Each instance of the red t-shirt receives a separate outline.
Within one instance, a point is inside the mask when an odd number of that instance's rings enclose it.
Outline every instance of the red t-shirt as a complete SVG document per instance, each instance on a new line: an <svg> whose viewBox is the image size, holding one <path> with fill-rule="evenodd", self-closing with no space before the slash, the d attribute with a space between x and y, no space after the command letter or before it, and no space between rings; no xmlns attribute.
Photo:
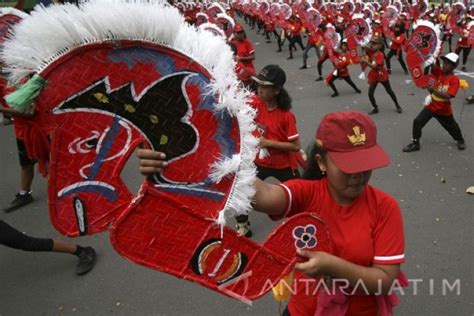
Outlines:
<svg viewBox="0 0 474 316"><path fill-rule="evenodd" d="M287 206L285 212L278 216L269 216L274 220L295 215L302 212L309 212L316 213L327 225L332 240L334 244L334 255L353 263L368 267L374 264L383 264L390 265L404 263L404 235L403 224L400 207L394 198L377 188L367 185L363 193L349 206L341 206L331 197L326 177L322 180L304 180L298 179L279 184L283 189L286 195ZM296 286L297 294L293 295L289 303L289 311L292 316L305 315L314 315L317 305L313 290L307 291L300 281ZM378 308L375 295L369 296L353 296L349 298L349 308L346 315L377 315ZM295 274L295 278L309 278L300 273Z"/></svg>
<svg viewBox="0 0 474 316"><path fill-rule="evenodd" d="M384 55L382 52L378 51L372 52L374 51L368 51L367 53L369 57L369 61L371 62L375 61L377 65L377 69L371 69L368 74L368 84L372 84L376 82L383 82L387 80L388 80L388 73L384 65L385 59Z"/></svg>
<svg viewBox="0 0 474 316"><path fill-rule="evenodd" d="M335 68L336 68L338 72L338 76L343 77L345 77L349 76L348 66L350 63L350 55L349 53L335 52L335 58L336 56L335 63Z"/></svg>
<svg viewBox="0 0 474 316"><path fill-rule="evenodd" d="M242 43L236 40L232 41L235 46L237 51L236 55L239 57L248 57L256 52L251 42L247 39L243 39ZM243 65L245 67L251 69L255 74L255 68L252 61L240 61Z"/></svg>
<svg viewBox="0 0 474 316"><path fill-rule="evenodd" d="M314 32L308 32L308 37L307 44L310 45L315 45L320 41L320 37Z"/></svg>
<svg viewBox="0 0 474 316"><path fill-rule="evenodd" d="M376 27L372 27L372 36L375 37L379 37L383 35L383 28L380 26Z"/></svg>
<svg viewBox="0 0 474 316"><path fill-rule="evenodd" d="M251 102L251 106L257 110L256 124L259 135L257 136L262 136L269 140L284 142L293 142L299 138L299 134L297 129L295 115L290 111L277 108L268 111L266 104L259 98L256 95ZM291 152L286 152L272 149L268 149L270 155L262 159L256 158L255 163L260 166L277 169L284 169L293 167Z"/></svg>
<svg viewBox="0 0 474 316"><path fill-rule="evenodd" d="M301 22L297 21L293 21L289 23L291 25L289 29L292 36L299 36L302 28L302 26Z"/></svg>
<svg viewBox="0 0 474 316"><path fill-rule="evenodd" d="M432 73L436 78L436 82L434 88L442 92L447 93L453 97L455 97L459 88L459 79L455 74L445 75L438 65L434 65L432 69ZM444 116L448 116L453 114L450 100L448 99L444 101L435 100L435 99L432 95L432 101L425 107L434 113Z"/></svg>
<svg viewBox="0 0 474 316"><path fill-rule="evenodd" d="M399 50L404 43L406 39L406 35L407 34L403 33L399 35L394 37L392 40L391 47L392 50Z"/></svg>

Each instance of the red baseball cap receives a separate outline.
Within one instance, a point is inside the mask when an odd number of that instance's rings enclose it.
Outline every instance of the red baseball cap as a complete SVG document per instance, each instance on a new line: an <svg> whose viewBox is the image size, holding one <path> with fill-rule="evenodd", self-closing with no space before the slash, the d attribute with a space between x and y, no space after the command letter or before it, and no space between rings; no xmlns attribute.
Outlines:
<svg viewBox="0 0 474 316"><path fill-rule="evenodd" d="M330 157L339 169L344 172L349 174L367 171L384 167L390 164L390 158L382 147L377 144L377 130L374 122L366 113L351 111L340 111L327 114L322 120L316 132L316 139L319 145L325 149Z"/></svg>

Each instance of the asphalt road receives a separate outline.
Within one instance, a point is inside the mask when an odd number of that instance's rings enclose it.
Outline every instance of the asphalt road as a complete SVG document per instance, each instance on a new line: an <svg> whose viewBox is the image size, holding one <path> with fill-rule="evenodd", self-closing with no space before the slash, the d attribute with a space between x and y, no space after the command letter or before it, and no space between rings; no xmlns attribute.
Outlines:
<svg viewBox="0 0 474 316"><path fill-rule="evenodd" d="M393 72L390 79L404 112L397 115L394 105L382 87L378 87L376 95L381 112L374 117L379 131L379 141L392 157L392 163L389 167L373 172L371 183L393 195L401 205L404 219L406 242L406 262L403 269L412 282L401 298L402 304L396 311L396 315L474 315L473 258L474 241L473 232L474 197L465 193L466 188L474 184L474 105L463 105L464 92L460 91L453 103L456 119L461 125L468 149L461 152L456 149L455 143L434 119L423 129L422 151L406 154L400 149L410 141L412 121L421 109L426 92L415 87L403 73L397 61L393 60ZM269 294L249 306L196 285L132 263L120 257L112 248L107 233L80 238L73 242L95 247L99 255L95 269L85 276L74 276L75 256L47 253L28 253L0 246L0 315L241 315L278 315L278 305ZM311 143L317 123L328 112L346 109L370 111L366 82L358 79L359 67L351 69L352 78L363 91L359 96L342 81L335 82L341 96L331 99L331 90L321 82L315 82L316 75L314 51L310 53L309 69L300 71L302 51L297 51L293 60L286 60L287 52L275 53L277 43L266 44L262 36L249 31L248 35L255 45L258 70L266 64L277 63L285 69L288 79L287 88L294 101L294 110L304 147ZM0 213L0 218L27 233L34 236L62 238L53 228L48 217L46 179L36 176L33 187L34 203L11 214ZM13 127L0 127L0 205L6 205L18 190L19 167ZM252 214L251 218L255 241L263 241L276 224L259 214ZM138 173L136 159L132 159L122 174L128 185L135 190L143 179ZM474 72L459 75L469 82L473 94ZM472 53L467 70L474 71ZM323 69L325 76L331 69L327 62Z"/></svg>

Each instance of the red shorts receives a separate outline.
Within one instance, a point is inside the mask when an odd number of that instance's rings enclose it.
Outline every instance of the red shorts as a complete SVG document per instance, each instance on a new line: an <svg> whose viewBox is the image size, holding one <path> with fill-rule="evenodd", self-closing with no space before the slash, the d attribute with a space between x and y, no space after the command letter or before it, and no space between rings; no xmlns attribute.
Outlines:
<svg viewBox="0 0 474 316"><path fill-rule="evenodd" d="M387 70L384 68L381 69L376 71L377 70L370 70L368 74L368 83L369 85L373 84L377 82L383 82L388 80L389 79Z"/></svg>

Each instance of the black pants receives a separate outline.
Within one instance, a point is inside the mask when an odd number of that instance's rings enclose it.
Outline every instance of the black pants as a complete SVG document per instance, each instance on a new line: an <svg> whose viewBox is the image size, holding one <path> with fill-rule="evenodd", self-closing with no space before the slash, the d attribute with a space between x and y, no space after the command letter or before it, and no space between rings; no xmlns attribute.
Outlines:
<svg viewBox="0 0 474 316"><path fill-rule="evenodd" d="M289 43L289 47L290 57L294 56L293 55L293 50L296 50L296 48L295 44L297 44L300 46L301 50L304 50L304 46L302 40L301 35L295 35L297 36L292 35L288 37Z"/></svg>
<svg viewBox="0 0 474 316"><path fill-rule="evenodd" d="M399 107L398 101L395 94L392 89L389 80L387 80L383 82L380 82L384 87L387 92L394 102L397 107ZM369 86L369 90L368 93L370 101L373 107L376 108L378 107L376 103L374 95L375 91L376 88L379 82L375 82Z"/></svg>
<svg viewBox="0 0 474 316"><path fill-rule="evenodd" d="M257 177L262 180L268 179L266 178L270 177L274 177L280 181L280 182L284 182L292 179L299 178L299 172L290 168L282 169L278 169L263 167L257 165ZM238 223L246 223L248 220L248 215L240 215L235 217Z"/></svg>
<svg viewBox="0 0 474 316"><path fill-rule="evenodd" d="M390 71L391 68L391 64L390 61L393 56L397 56L397 51L392 49L390 49L390 50L386 57L386 61L387 67ZM403 54L401 50L398 54L398 57L397 57L400 64L405 73L407 73L407 68L405 63L403 59Z"/></svg>
<svg viewBox="0 0 474 316"><path fill-rule="evenodd" d="M322 75L322 66L325 61L329 59L329 55L330 54L326 53L318 60L317 67L318 73L321 78Z"/></svg>
<svg viewBox="0 0 474 316"><path fill-rule="evenodd" d="M0 244L4 245L11 248L20 249L26 251L52 251L53 247L53 240L51 239L34 238L24 234L8 224L1 220L0 221Z"/></svg>
<svg viewBox="0 0 474 316"><path fill-rule="evenodd" d="M318 58L320 58L320 52L318 47L314 44L307 44L304 50L303 55L303 65L306 66L307 64L308 54L309 52L313 47L316 51L316 55L317 53Z"/></svg>
<svg viewBox="0 0 474 316"><path fill-rule="evenodd" d="M443 44L446 40L448 42L449 50L449 52L452 52L452 36L443 35L442 40Z"/></svg>
<svg viewBox="0 0 474 316"><path fill-rule="evenodd" d="M270 34L273 34L275 38L276 38L279 43L280 39L280 38L278 34L275 30L271 31L265 30L265 35L267 40L270 40Z"/></svg>
<svg viewBox="0 0 474 316"><path fill-rule="evenodd" d="M469 55L471 50L471 46L467 47L458 47L455 51L455 53L459 55L459 54L462 50L463 57L462 62L462 66L465 66Z"/></svg>
<svg viewBox="0 0 474 316"><path fill-rule="evenodd" d="M454 140L458 141L462 141L464 140L459 126L455 120L453 115L445 116L439 115L425 108L424 108L413 121L413 128L412 135L413 139L418 140L422 137L422 129L433 117L438 120L441 125L451 136Z"/></svg>
<svg viewBox="0 0 474 316"><path fill-rule="evenodd" d="M344 80L357 92L361 91L360 90L351 79L351 77L349 76L333 76L329 82L327 82L328 84L336 94L338 91L334 84L334 81L339 78L343 79Z"/></svg>

